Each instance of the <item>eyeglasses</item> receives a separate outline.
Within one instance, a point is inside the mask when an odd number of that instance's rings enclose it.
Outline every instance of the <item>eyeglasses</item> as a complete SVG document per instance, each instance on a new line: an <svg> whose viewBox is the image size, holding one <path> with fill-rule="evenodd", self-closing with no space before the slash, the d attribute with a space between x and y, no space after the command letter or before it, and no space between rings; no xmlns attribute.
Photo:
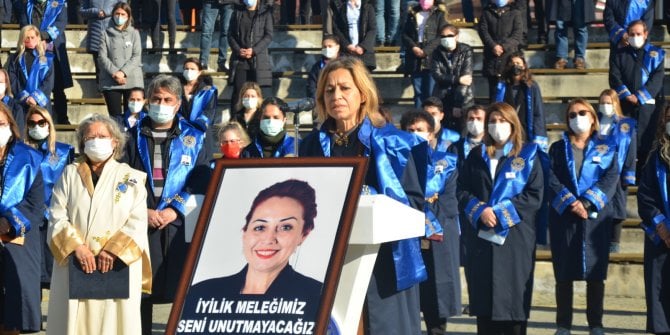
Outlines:
<svg viewBox="0 0 670 335"><path fill-rule="evenodd" d="M86 142L90 140L97 139L109 139L112 137L110 136L97 135L95 136L88 136L84 137L84 142Z"/></svg>
<svg viewBox="0 0 670 335"><path fill-rule="evenodd" d="M577 115L582 116L584 116L588 114L588 111L586 110L581 110L577 112L569 112L568 116L569 116L570 119L573 119L577 117Z"/></svg>
<svg viewBox="0 0 670 335"><path fill-rule="evenodd" d="M222 139L221 144L238 143L242 141L239 139L232 139L228 140L223 140Z"/></svg>
<svg viewBox="0 0 670 335"><path fill-rule="evenodd" d="M42 119L38 121L31 120L27 120L27 126L32 128L36 126L43 127L48 124L47 120L46 119Z"/></svg>

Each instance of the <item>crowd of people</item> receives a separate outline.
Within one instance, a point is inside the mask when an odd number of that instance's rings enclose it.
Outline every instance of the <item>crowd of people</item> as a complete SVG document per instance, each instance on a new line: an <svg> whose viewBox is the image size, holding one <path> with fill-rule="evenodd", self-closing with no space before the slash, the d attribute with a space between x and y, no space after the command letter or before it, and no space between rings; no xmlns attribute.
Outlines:
<svg viewBox="0 0 670 335"><path fill-rule="evenodd" d="M460 29L447 21L445 4L436 0L421 0L397 14L399 0L300 2L299 22L311 23L310 9L321 8L324 28L322 56L310 69L304 96L315 100L315 130L301 139L287 132L288 104L271 94L272 76L268 49L274 31L271 1L203 0L200 58L186 58L181 76L157 75L144 90L140 36L136 27L150 27L153 47L160 47L161 7L171 14L177 10L176 0L137 3L114 0L55 1L25 0L2 5L5 23L15 19L22 26L17 45L0 74L0 166L3 170L0 221L1 253L0 334L40 331L40 287L51 287L47 327L48 334L151 334L153 305L173 302L189 245L185 239L185 201L193 194L205 194L213 158L334 157L369 156L364 192L385 194L426 214L426 228L424 237L382 244L366 295L365 329L368 334L420 334L422 316L429 334L446 334L448 318L462 313L459 267L463 265L468 286L468 313L477 318L478 334L525 334L531 305L536 244L550 244L556 284L556 335L571 334L574 281L587 281L587 321L592 335L604 334L603 318L605 285L610 252L619 252L622 221L626 218L627 186L639 184L638 205L644 231L647 332L670 335L669 289L670 221L667 174L670 163L670 111L663 96L664 50L649 43L654 1L636 2L634 6L608 0L604 11L605 25L611 39L609 88L604 86L596 108L585 99L575 98L564 108L567 130L560 140L549 143L540 84L534 81L524 54L529 28L528 3L502 0L484 4L477 28L483 44L483 74L489 81L487 105L474 103L474 49L459 40ZM77 160L72 146L57 141L55 124L68 123L65 89L73 85L65 44L65 24L73 6L90 26L86 47L96 64L97 84L107 104L108 116L94 115L78 124ZM371 72L376 68L374 48L381 44L401 44L405 54L402 70L412 79L414 109L402 114L399 130L384 107ZM573 26L575 39L574 68L586 69L587 24L594 20L591 1L547 0L548 19L556 24L556 69L568 66L567 26ZM216 106L220 94L208 71L210 46L214 30L220 31L217 71L227 73L232 89L230 121L224 124ZM84 291L87 276L111 271L125 274L124 291L100 298ZM170 50L174 49L176 15L167 15ZM283 2L283 23L295 23L296 9ZM539 22L538 42L546 41L546 22Z"/></svg>

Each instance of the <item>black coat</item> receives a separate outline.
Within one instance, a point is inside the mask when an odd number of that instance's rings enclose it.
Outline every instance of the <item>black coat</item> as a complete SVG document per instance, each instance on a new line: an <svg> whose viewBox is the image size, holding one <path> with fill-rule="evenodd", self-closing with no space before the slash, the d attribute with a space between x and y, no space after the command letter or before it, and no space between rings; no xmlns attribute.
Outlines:
<svg viewBox="0 0 670 335"><path fill-rule="evenodd" d="M434 50L440 45L440 28L446 24L446 7L442 4L437 4L430 9L430 14L426 20L423 35L423 42L419 43L419 29L416 16L422 11L421 7L417 5L409 8L407 18L402 36L402 40L405 48L405 67L404 69L406 74L411 74L424 69L430 69L432 55ZM412 50L413 47L418 47L422 49L426 57L421 59L417 58Z"/></svg>
<svg viewBox="0 0 670 335"><path fill-rule="evenodd" d="M571 177L577 173L571 168L575 163L567 157L566 138L553 143L549 151L551 166L549 180L548 201L551 205L549 224L554 275L557 281L586 280L602 280L606 278L609 259L609 246L611 238L612 205L611 200L615 193L619 178L617 158L608 159L605 153L598 161L594 158L587 158L588 153L598 151L598 147L607 143L592 137L584 149L584 158L579 183L587 186L589 190L579 194ZM597 212L597 218L582 219L573 214L567 206L564 210L559 209L562 204L569 206L573 201L563 192L567 190L575 197L575 201L583 200L590 203L593 210ZM596 204L585 198L593 190L600 190L607 198L597 197L602 203ZM616 156L616 143L608 146L607 152ZM587 183L588 178L592 178L592 184ZM587 175L588 170L594 171Z"/></svg>
<svg viewBox="0 0 670 335"><path fill-rule="evenodd" d="M644 269L645 291L647 306L647 332L657 334L670 332L670 307L667 303L670 299L670 268L668 264L670 260L670 249L662 242L656 246L649 238L645 236L644 241ZM670 190L669 179L661 186L656 173L658 152L654 151L650 154L649 159L641 175L637 197L639 215L643 221L643 225L653 228L653 219L659 215L669 215L670 213L665 213L663 199L660 192L662 186L666 191ZM661 163L668 169L667 163Z"/></svg>
<svg viewBox="0 0 670 335"><path fill-rule="evenodd" d="M613 44L618 43L622 36L626 32L627 28L624 24L629 11L629 7L634 0L621 0L617 1L607 1L603 14L603 19L606 29L610 36L610 40ZM655 9L655 0L650 0L647 9L638 17L635 19L641 19L646 23L648 31L651 31L653 24Z"/></svg>
<svg viewBox="0 0 670 335"><path fill-rule="evenodd" d="M533 285L533 278L535 258L536 232L535 217L542 202L544 185L541 162L536 154L528 180L522 192L510 200L522 221L511 228L503 245L498 245L478 237L478 229L482 226L481 222L476 222L477 229L469 222L463 224L465 242L467 251L466 267L469 273L470 315L491 318L497 321L526 321L529 317ZM485 146L481 145L471 151L459 172L458 188L459 192L459 206L462 213L468 204L474 197L483 202L489 202L494 183L488 165L481 156ZM505 172L501 171L504 162L513 157L502 157L497 165L496 178L505 178Z"/></svg>
<svg viewBox="0 0 670 335"><path fill-rule="evenodd" d="M253 64L252 68L256 70L256 82L261 86L272 86L272 72L270 59L268 51L268 47L272 41L273 31L273 26L272 7L266 5L265 2L259 2L258 7L252 20L251 35L249 38L253 52L252 62ZM239 55L240 49L247 47L241 43L245 39L241 34L240 21L242 13L247 10L245 6L237 6L231 19L228 40L231 50L231 63L230 68L231 72L229 81L234 79L237 65L240 61Z"/></svg>
<svg viewBox="0 0 670 335"><path fill-rule="evenodd" d="M582 23L589 23L595 21L595 3L591 0L577 0L573 2L573 0L547 0L547 20L552 23L558 21L558 20L566 22L574 22L579 25ZM573 17L573 6L583 6L582 14L584 15L580 17Z"/></svg>
<svg viewBox="0 0 670 335"><path fill-rule="evenodd" d="M483 74L486 76L500 76L510 54L519 50L523 40L523 29L524 21L521 12L513 6L507 6L499 8L490 3L483 12L479 23L478 30L479 35L484 45L484 59ZM502 45L504 52L499 58L494 55L493 50L496 45Z"/></svg>
<svg viewBox="0 0 670 335"><path fill-rule="evenodd" d="M374 7L369 0L363 0L361 3L359 23L358 26L358 46L364 49L363 55L359 56L366 66L370 69L376 68L375 50L374 52L376 33L376 24L375 11ZM339 39L341 46L340 48L341 52L346 52L348 46L352 44L351 37L349 36L347 16L347 0L334 0L330 2L330 7L333 13L333 32Z"/></svg>
<svg viewBox="0 0 670 335"><path fill-rule="evenodd" d="M326 64L324 57L313 64L309 71L307 80L306 85L306 93L305 97L310 98L316 99L316 90L318 82L318 79L322 69Z"/></svg>
<svg viewBox="0 0 670 335"><path fill-rule="evenodd" d="M459 82L460 77L466 75L473 75L473 53L472 49L469 45L458 42L455 50L450 53L446 48L439 46L434 50L431 61L431 74L436 83L435 90L432 95L439 97L442 101L447 119L452 117L450 113L453 108L466 108L474 104L474 79L472 85L468 86L461 85Z"/></svg>

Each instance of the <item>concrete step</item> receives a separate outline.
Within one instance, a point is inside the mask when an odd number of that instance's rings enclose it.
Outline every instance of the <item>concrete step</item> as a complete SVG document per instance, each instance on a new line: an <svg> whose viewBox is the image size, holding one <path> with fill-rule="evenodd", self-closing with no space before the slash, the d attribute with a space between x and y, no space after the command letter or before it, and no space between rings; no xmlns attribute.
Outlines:
<svg viewBox="0 0 670 335"><path fill-rule="evenodd" d="M273 40L269 47L300 48L320 48L322 33L320 29L308 30L304 28L282 30L276 29L273 33ZM177 31L175 48L200 48L200 32ZM85 48L87 31L83 29L66 29L66 44L68 48ZM19 30L17 25L2 25L3 32L0 43L0 47L16 48ZM459 37L460 41L475 46L481 46L482 44L475 27L461 27ZM589 27L589 43L609 43L609 37L603 26L593 25ZM650 36L651 41L670 41L665 27L656 24L652 29ZM146 31L141 31L142 48L154 48ZM218 32L213 35L212 48L218 47ZM553 27L549 32L549 45L554 44ZM167 38L164 38L162 48L169 48ZM530 37L531 42L535 40L533 33Z"/></svg>
<svg viewBox="0 0 670 335"><path fill-rule="evenodd" d="M320 50L306 49L295 49L273 48L270 52L273 72L295 71L300 72L308 72L314 63L321 59ZM188 49L176 54L163 54L143 53L142 58L142 68L145 73L182 72L182 63L189 57L199 58L199 51L195 49ZM402 63L398 48L389 48L389 50L381 50L375 54L377 65L375 72L382 72L395 71ZM92 56L80 50L71 50L69 56L71 71L75 74L93 74L95 70ZM552 68L555 60L554 51L545 49L537 49L524 52L531 69L545 69ZM592 69L609 69L609 49L593 48L587 50L587 68ZM481 49L475 49L474 58L474 70L478 72L482 71L483 53ZM208 67L212 69L217 69L217 55L213 53L210 57ZM0 62L5 64L10 53L1 53ZM667 67L670 68L670 53L667 54L666 61ZM569 67L573 67L570 59Z"/></svg>

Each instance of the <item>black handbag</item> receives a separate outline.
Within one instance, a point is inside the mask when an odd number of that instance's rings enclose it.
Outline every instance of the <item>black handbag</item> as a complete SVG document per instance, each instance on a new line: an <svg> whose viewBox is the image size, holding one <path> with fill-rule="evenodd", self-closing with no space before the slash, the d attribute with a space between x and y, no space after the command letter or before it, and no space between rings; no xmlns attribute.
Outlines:
<svg viewBox="0 0 670 335"><path fill-rule="evenodd" d="M71 257L68 263L69 269L69 299L129 299L129 268L124 262L117 258L114 263L112 269L104 274L98 270L88 273L84 272L76 257Z"/></svg>

